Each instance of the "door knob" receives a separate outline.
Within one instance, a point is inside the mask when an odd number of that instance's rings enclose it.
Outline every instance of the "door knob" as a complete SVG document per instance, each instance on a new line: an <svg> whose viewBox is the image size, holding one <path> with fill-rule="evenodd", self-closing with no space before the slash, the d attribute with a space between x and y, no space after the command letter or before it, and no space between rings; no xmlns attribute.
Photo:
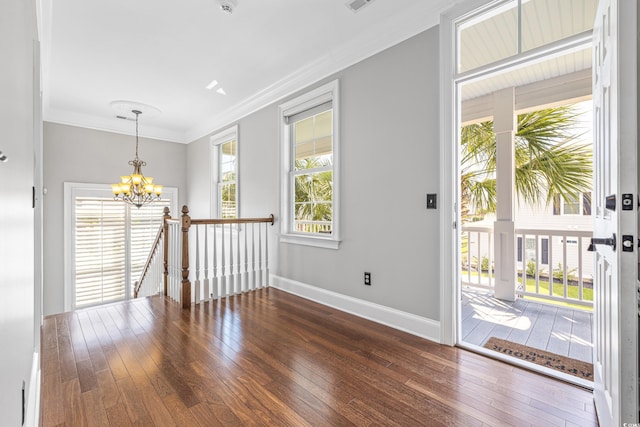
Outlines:
<svg viewBox="0 0 640 427"><path fill-rule="evenodd" d="M616 249L616 235L614 232L611 238L591 238L590 240L590 244L587 250L592 252L595 251L595 245L601 244L611 246L614 252Z"/></svg>

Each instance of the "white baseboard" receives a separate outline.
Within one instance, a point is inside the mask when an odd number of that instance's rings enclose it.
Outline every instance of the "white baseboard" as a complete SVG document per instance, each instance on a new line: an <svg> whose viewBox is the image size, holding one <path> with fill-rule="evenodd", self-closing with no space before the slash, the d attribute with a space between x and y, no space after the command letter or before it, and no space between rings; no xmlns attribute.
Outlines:
<svg viewBox="0 0 640 427"><path fill-rule="evenodd" d="M26 405L25 421L24 426L31 427L35 427L39 425L40 401L41 372L40 369L40 353L34 351L31 375L29 382L29 387Z"/></svg>
<svg viewBox="0 0 640 427"><path fill-rule="evenodd" d="M440 322L388 307L341 294L278 276L271 275L270 286L301 297L393 328L436 342L440 343Z"/></svg>

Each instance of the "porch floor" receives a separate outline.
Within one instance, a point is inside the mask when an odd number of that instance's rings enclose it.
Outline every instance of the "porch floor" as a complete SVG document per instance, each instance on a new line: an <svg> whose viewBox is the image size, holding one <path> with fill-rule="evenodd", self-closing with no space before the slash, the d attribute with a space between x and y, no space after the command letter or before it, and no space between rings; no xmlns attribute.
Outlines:
<svg viewBox="0 0 640 427"><path fill-rule="evenodd" d="M545 304L519 299L514 302L509 302L497 299L487 291L463 288L462 293L462 336L465 343L481 346L491 337L499 338L591 363L593 350L592 339L592 312Z"/></svg>

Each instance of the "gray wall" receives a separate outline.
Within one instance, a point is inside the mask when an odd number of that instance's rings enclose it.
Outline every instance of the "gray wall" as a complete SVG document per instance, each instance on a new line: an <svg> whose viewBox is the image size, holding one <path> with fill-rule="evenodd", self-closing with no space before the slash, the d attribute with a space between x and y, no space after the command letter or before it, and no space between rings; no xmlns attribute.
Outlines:
<svg viewBox="0 0 640 427"><path fill-rule="evenodd" d="M425 194L439 189L439 102L438 28L435 27L338 73L292 96L297 95L336 78L340 80L341 126L341 226L343 242L339 251L288 244L278 244L279 256L271 273L293 280L439 321L439 212L425 210ZM284 100L239 120L239 169L241 216L251 216L274 212L279 216L280 147L277 106ZM188 191L192 212L207 215L209 208L200 202L209 194L208 137L188 145ZM372 272L372 287L363 286L363 271Z"/></svg>
<svg viewBox="0 0 640 427"><path fill-rule="evenodd" d="M128 162L135 156L135 136L125 135L45 122L44 127L44 186L47 191L44 200L44 315L62 312L64 308L64 182L76 182L109 184L119 181L119 175L132 173ZM187 146L183 144L140 138L139 155L148 164L143 169L144 175L153 176L156 182L165 186L178 188L180 206L186 202L186 162Z"/></svg>
<svg viewBox="0 0 640 427"><path fill-rule="evenodd" d="M26 383L28 397L33 358L40 327L36 322L40 308L34 306L34 212L32 208L32 187L34 183L34 119L34 88L33 41L36 37L36 19L34 2L21 0L3 0L0 4L0 55L2 62L0 69L0 126L1 132L0 149L8 158L8 162L0 162L0 259L0 347L0 423L4 426L21 426L22 408L22 383Z"/></svg>

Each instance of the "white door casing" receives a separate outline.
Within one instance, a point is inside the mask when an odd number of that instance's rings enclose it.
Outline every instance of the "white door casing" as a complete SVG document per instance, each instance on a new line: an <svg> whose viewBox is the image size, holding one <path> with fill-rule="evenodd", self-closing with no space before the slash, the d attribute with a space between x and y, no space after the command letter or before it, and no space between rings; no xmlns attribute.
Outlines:
<svg viewBox="0 0 640 427"><path fill-rule="evenodd" d="M638 379L637 358L638 326L636 287L638 271L636 243L637 233L637 213L635 199L631 210L621 210L622 193L627 193L637 197L637 165L636 144L637 136L636 113L637 109L636 60L636 2L625 0L601 0L596 15L593 36L594 164L594 238L610 238L615 235L617 242L616 248L602 244L595 246L594 309L594 397L600 426L615 426L638 422ZM622 235L632 236L631 252L623 252ZM605 207L606 197L613 195L618 203L614 211Z"/></svg>

